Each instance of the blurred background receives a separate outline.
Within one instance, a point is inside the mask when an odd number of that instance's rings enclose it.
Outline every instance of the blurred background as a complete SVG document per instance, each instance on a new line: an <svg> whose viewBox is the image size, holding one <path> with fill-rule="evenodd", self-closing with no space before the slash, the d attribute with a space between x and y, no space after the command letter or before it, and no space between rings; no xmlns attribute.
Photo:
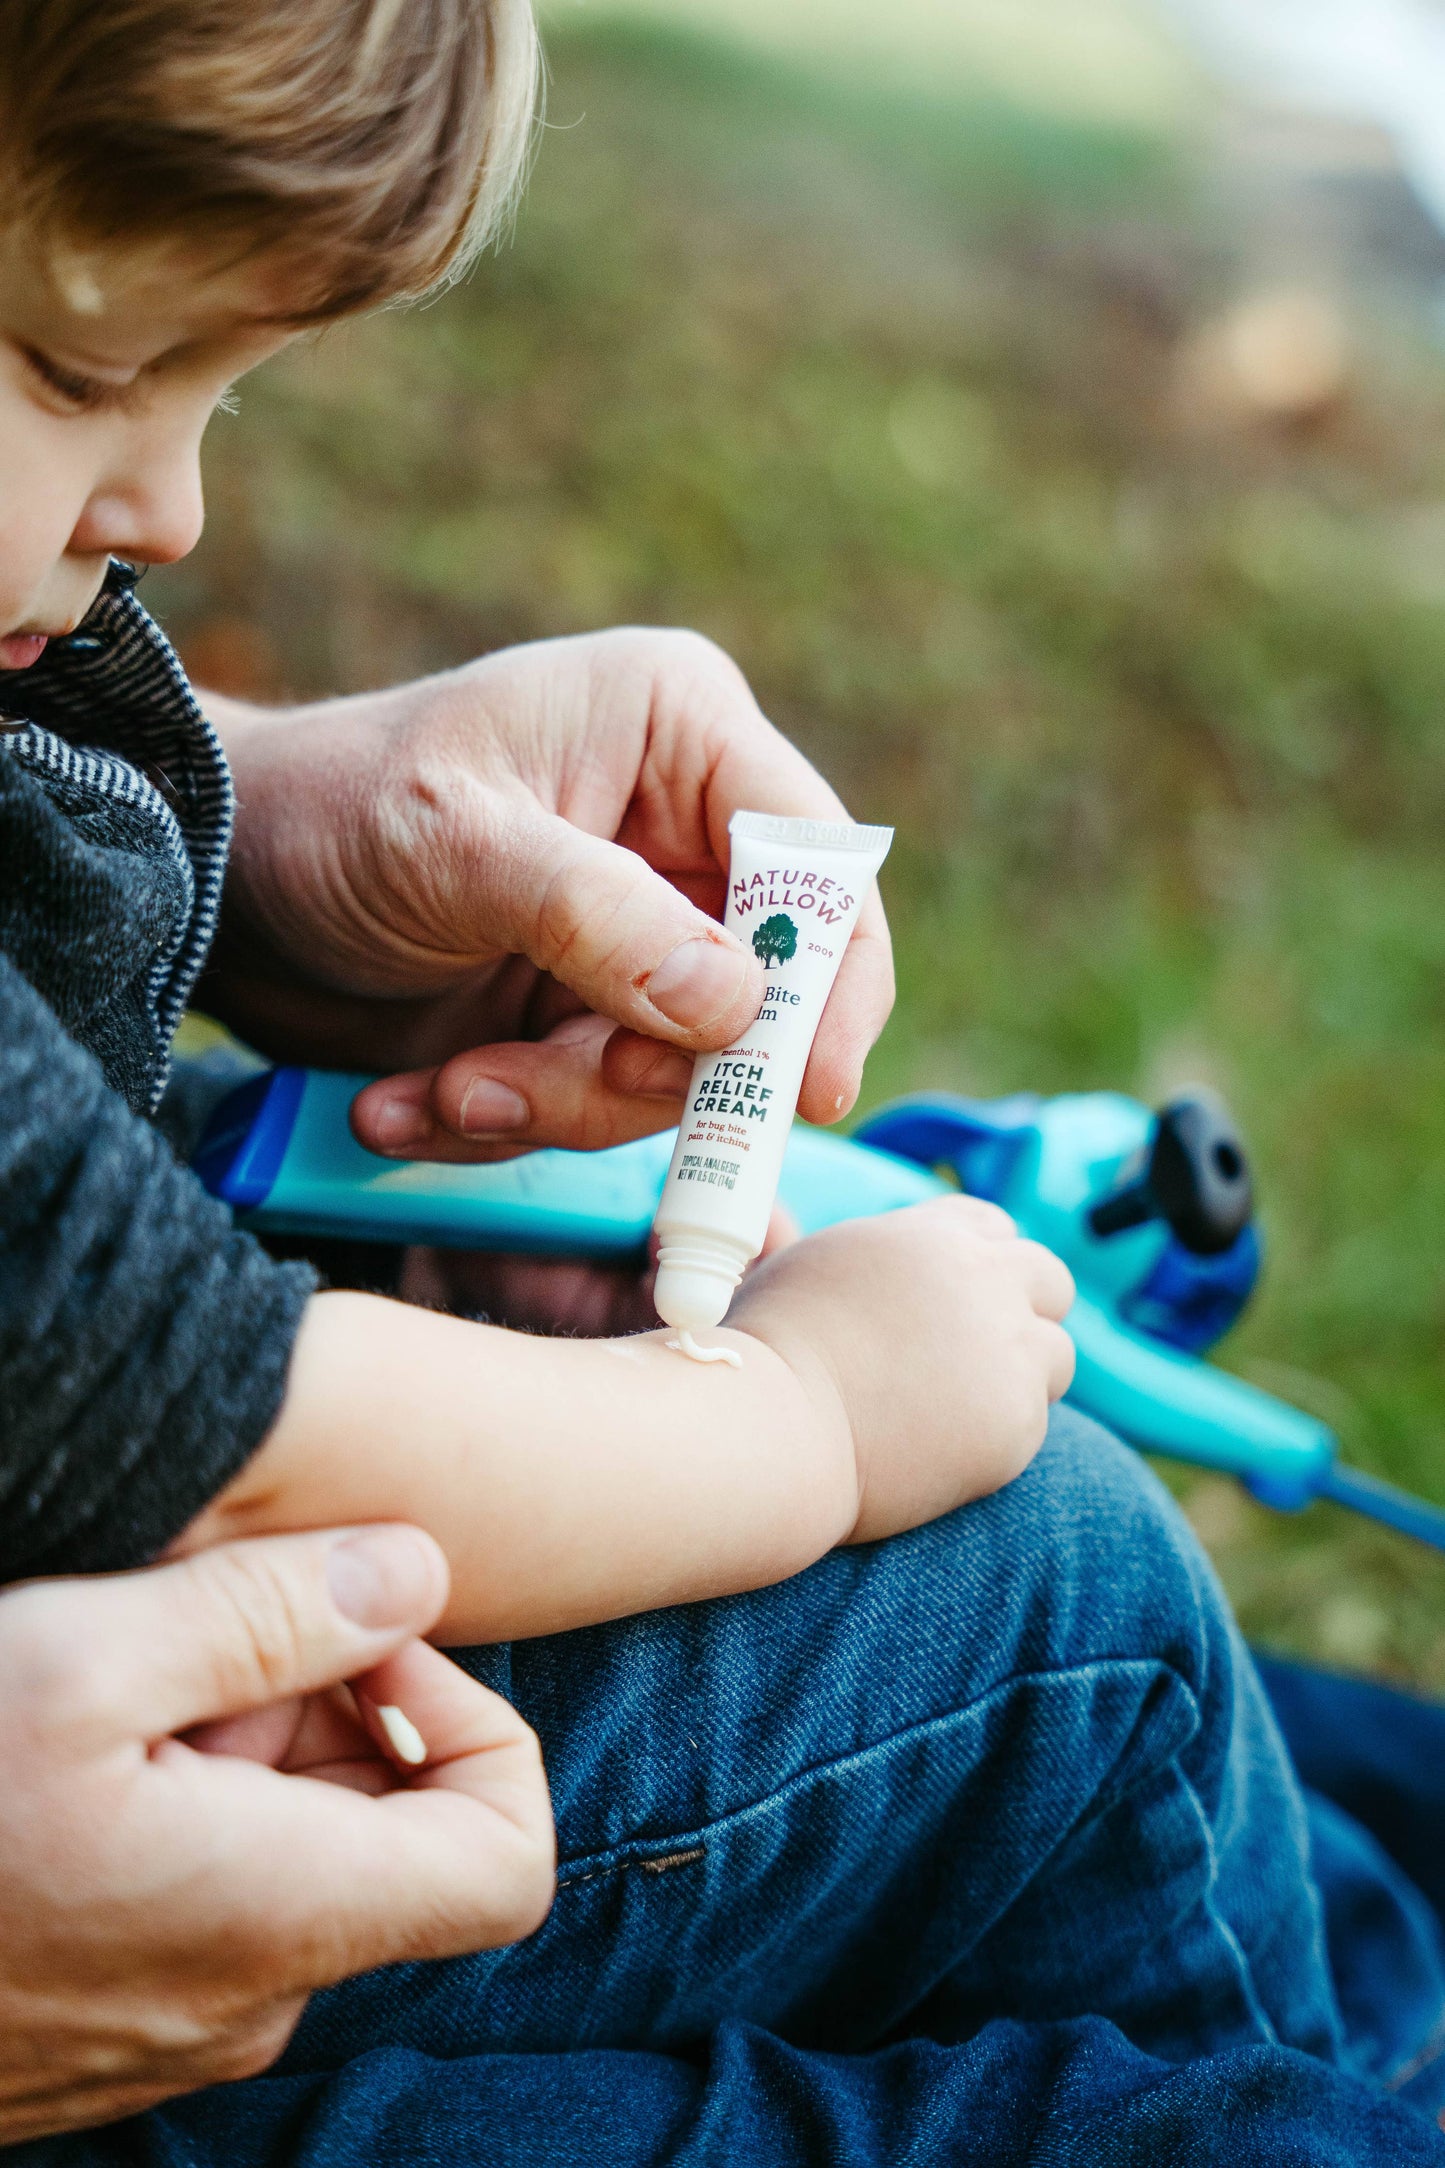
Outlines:
<svg viewBox="0 0 1445 2168"><path fill-rule="evenodd" d="M1336 1425L1351 1459L1445 1501L1445 14L1439 0L777 0L773 0L557 0L543 13L551 70L548 125L515 241L458 292L315 340L249 381L208 442L209 530L195 557L145 588L203 682L264 699L358 688L445 665L501 643L625 620L697 625L734 652L770 712L838 782L856 814L900 829L884 883L900 950L900 1007L868 1074L868 1104L905 1089L1222 1088L1254 1144L1270 1260L1264 1290L1224 1359ZM1335 1663L1445 1689L1445 1561L1326 1508L1276 1519L1218 1479L1170 1473L1254 1636Z"/></svg>

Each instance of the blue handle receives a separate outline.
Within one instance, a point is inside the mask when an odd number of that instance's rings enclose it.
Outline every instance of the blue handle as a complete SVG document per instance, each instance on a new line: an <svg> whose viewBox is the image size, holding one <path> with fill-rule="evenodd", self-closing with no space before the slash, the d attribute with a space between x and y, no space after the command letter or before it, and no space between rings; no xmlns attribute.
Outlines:
<svg viewBox="0 0 1445 2168"><path fill-rule="evenodd" d="M1327 1426L1210 1364L1157 1345L1117 1322L1082 1295L1067 1320L1077 1355L1076 1379L1069 1397L1073 1403L1137 1447L1238 1476L1280 1510L1298 1510L1319 1494L1336 1458L1337 1442Z"/></svg>
<svg viewBox="0 0 1445 2168"><path fill-rule="evenodd" d="M368 1076L280 1068L241 1088L217 1113L193 1163L207 1187L234 1207L241 1222L258 1230L619 1261L643 1255L675 1139L674 1131L594 1154L545 1149L486 1167L383 1160L359 1146L349 1129L349 1104ZM793 1129L779 1195L804 1232L946 1194L947 1183L905 1158L855 1145L845 1138L799 1126Z"/></svg>

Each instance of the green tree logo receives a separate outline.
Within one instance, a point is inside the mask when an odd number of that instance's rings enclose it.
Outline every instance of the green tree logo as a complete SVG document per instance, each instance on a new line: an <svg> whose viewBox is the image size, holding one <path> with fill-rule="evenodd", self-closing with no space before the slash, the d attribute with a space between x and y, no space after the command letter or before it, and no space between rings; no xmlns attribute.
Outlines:
<svg viewBox="0 0 1445 2168"><path fill-rule="evenodd" d="M797 948L797 928L795 922L785 913L779 912L764 921L754 931L752 945L755 953L766 969L774 969L794 956Z"/></svg>

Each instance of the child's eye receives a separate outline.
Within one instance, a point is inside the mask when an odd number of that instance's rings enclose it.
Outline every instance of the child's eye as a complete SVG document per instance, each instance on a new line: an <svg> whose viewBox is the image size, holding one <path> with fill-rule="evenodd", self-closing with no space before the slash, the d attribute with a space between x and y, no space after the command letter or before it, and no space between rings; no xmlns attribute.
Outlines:
<svg viewBox="0 0 1445 2168"><path fill-rule="evenodd" d="M69 370L39 349L25 345L22 351L29 366L47 387L75 407L84 411L95 411L110 406L123 404L131 387L87 376Z"/></svg>

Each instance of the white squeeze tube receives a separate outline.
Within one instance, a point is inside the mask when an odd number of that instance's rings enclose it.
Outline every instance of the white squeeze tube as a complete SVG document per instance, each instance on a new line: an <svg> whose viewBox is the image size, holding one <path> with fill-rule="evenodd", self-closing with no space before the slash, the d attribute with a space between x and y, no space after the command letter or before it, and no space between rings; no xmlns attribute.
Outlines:
<svg viewBox="0 0 1445 2168"><path fill-rule="evenodd" d="M765 1239L807 1060L832 986L864 901L892 842L892 829L740 811L730 821L731 856L724 924L755 952L765 969L765 990L760 1013L738 1043L697 1059L675 1148L654 1223L660 1246L655 1302L660 1318L680 1333L674 1345L697 1360L738 1360L727 1351L698 1349L693 1335L722 1323L743 1272Z"/></svg>

